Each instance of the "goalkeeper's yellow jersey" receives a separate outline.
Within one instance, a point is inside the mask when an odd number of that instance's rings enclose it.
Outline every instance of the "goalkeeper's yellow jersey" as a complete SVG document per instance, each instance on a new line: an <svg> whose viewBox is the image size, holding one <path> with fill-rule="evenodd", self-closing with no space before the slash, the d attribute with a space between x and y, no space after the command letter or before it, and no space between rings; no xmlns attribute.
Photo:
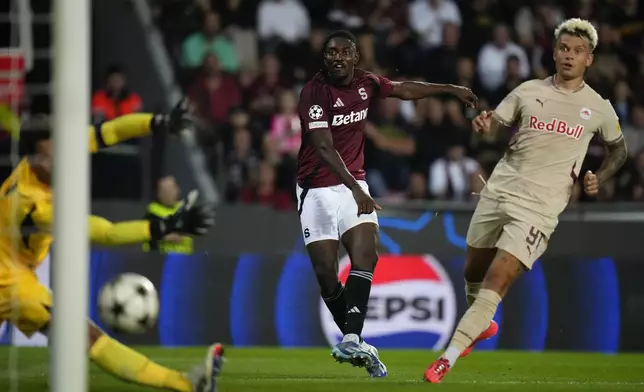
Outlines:
<svg viewBox="0 0 644 392"><path fill-rule="evenodd" d="M49 185L41 181L34 172L28 159L24 158L0 187L0 286L12 282L12 267L34 269L42 262L48 253L52 242L53 198L52 190ZM134 137L147 135L150 131L151 114L135 114L125 116L105 123L99 128L90 127L90 152L96 152L100 147L109 146ZM97 243L112 245L147 242L150 238L148 221L134 221L115 224L96 216L89 216L90 240Z"/></svg>

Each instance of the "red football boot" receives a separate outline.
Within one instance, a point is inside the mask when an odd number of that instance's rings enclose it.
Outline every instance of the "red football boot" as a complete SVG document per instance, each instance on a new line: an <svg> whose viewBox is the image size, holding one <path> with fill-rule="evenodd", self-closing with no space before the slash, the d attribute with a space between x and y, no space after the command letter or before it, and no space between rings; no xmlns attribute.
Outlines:
<svg viewBox="0 0 644 392"><path fill-rule="evenodd" d="M499 328L497 323L492 319L488 328L480 334L476 340L467 348L461 353L459 357L461 358L469 355L476 343L480 341L490 339L498 333Z"/></svg>
<svg viewBox="0 0 644 392"><path fill-rule="evenodd" d="M439 359L432 363L429 367L424 374L424 380L430 383L440 383L445 375L449 372L450 366L447 360L443 358L439 358Z"/></svg>

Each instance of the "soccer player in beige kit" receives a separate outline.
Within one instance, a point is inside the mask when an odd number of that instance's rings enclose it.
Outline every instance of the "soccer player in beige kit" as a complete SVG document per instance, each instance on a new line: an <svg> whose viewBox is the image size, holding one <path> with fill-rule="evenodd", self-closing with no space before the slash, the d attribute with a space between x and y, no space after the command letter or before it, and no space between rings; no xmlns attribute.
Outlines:
<svg viewBox="0 0 644 392"><path fill-rule="evenodd" d="M598 35L595 29L587 20L568 19L555 29L554 57L557 73L548 79L527 81L508 94L493 112L482 112L473 121L473 129L478 132L495 132L504 127L518 127L518 131L512 138L505 156L498 163L482 192L467 233L466 263L464 273L469 308L460 321L444 354L430 366L424 375L426 381L438 384L454 365L457 359L468 354L475 342L495 336L499 328L492 319L499 304L510 286L524 270L530 270L533 264L545 251L550 237L558 223L558 216L567 205L590 141L596 133L605 143L607 154L597 173L586 172L583 180L585 192L590 195L596 195L600 185L610 178L624 163L627 153L617 116L609 101L605 100L583 81L585 71L592 63Z"/></svg>

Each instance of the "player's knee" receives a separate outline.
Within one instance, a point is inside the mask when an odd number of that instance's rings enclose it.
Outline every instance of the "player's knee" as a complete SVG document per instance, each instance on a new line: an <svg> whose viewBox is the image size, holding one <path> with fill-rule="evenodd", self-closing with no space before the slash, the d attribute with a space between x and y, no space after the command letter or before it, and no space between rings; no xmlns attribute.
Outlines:
<svg viewBox="0 0 644 392"><path fill-rule="evenodd" d="M496 254L496 249L479 248L475 248L468 246L466 252L466 257L464 269L464 277L467 282L482 282Z"/></svg>
<svg viewBox="0 0 644 392"><path fill-rule="evenodd" d="M500 250L485 275L481 288L492 290L499 294L503 298L511 285L518 277L523 269L522 263L514 256L504 251Z"/></svg>
<svg viewBox="0 0 644 392"><path fill-rule="evenodd" d="M352 264L352 267L362 270L367 271L372 271L374 270L378 260L378 254L375 246L363 244L355 247L350 255Z"/></svg>

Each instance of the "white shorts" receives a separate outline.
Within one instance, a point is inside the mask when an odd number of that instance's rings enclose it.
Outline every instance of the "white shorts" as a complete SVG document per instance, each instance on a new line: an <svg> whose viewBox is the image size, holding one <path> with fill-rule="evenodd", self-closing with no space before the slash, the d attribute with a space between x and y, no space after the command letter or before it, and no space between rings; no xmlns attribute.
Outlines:
<svg viewBox="0 0 644 392"><path fill-rule="evenodd" d="M334 186L318 188L303 189L297 185L298 212L300 216L301 225L305 244L323 240L338 240L348 230L362 223L373 223L378 225L378 219L375 211L370 214L357 215L357 205L353 197L352 191L342 184ZM368 184L364 181L357 181L365 192L369 194Z"/></svg>

